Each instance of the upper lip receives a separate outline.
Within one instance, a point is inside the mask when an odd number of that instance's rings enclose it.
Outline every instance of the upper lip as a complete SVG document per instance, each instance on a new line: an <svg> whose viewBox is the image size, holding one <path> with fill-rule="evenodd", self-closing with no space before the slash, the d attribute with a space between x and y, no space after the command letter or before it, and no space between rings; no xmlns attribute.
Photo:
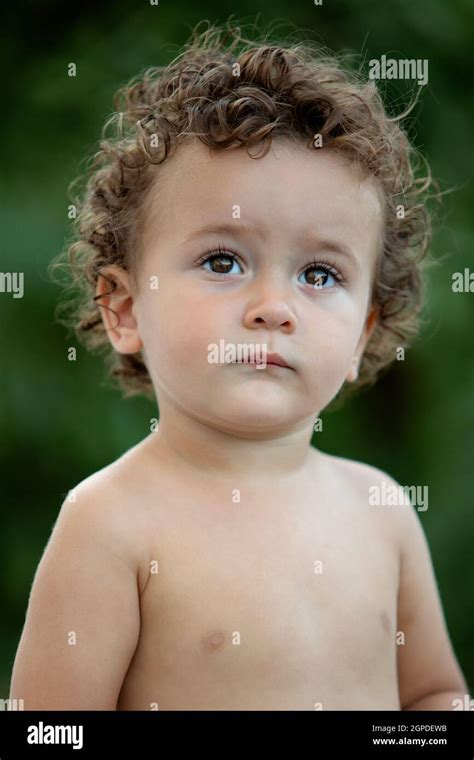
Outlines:
<svg viewBox="0 0 474 760"><path fill-rule="evenodd" d="M277 353L271 353L267 355L266 360L262 360L261 364L262 363L279 365L279 366L292 369L283 357ZM244 361L238 363L249 363L249 361Z"/></svg>

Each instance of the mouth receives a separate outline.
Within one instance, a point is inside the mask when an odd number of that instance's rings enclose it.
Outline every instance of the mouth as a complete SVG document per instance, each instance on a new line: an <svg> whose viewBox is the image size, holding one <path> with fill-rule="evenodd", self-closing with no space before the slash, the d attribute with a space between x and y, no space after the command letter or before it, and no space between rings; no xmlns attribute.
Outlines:
<svg viewBox="0 0 474 760"><path fill-rule="evenodd" d="M292 370L293 368L288 365L286 361L278 354L273 353L268 355L266 359L259 362L247 360L240 360L233 363L248 364L255 367L262 366L272 366L277 367L283 369L287 369Z"/></svg>

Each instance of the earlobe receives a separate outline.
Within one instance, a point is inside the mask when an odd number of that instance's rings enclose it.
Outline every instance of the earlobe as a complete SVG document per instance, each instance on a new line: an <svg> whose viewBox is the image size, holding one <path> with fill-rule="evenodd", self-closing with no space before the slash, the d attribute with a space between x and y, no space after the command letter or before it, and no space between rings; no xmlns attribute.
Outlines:
<svg viewBox="0 0 474 760"><path fill-rule="evenodd" d="M373 306L370 311L368 315L366 320L365 333L365 344L367 344L377 324L378 320L378 312L377 307Z"/></svg>
<svg viewBox="0 0 474 760"><path fill-rule="evenodd" d="M351 367L347 375L346 380L348 382L354 382L356 381L358 377L359 365L359 361L358 357L353 357Z"/></svg>
<svg viewBox="0 0 474 760"><path fill-rule="evenodd" d="M116 351L125 354L137 353L142 349L143 344L139 335L137 322L134 311L134 303L131 291L129 274L123 269L117 266L105 267L99 274L96 289L96 302L100 310L103 323L110 341Z"/></svg>
<svg viewBox="0 0 474 760"><path fill-rule="evenodd" d="M367 344L376 326L378 315L376 308L372 307L366 319L365 326L357 347L355 355L352 360L351 367L347 375L346 380L348 382L354 382L358 379L359 373L359 365Z"/></svg>

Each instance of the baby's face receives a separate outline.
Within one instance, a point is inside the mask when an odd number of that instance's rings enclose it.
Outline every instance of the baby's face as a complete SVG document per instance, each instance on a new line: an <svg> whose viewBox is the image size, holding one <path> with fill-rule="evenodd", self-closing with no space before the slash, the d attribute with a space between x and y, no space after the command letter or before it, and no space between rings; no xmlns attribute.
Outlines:
<svg viewBox="0 0 474 760"><path fill-rule="evenodd" d="M310 421L332 400L346 379L353 380L365 345L375 322L370 307L371 283L380 242L382 211L374 181L361 179L352 165L331 150L312 150L275 139L265 158L251 159L243 149L212 152L196 139L184 145L159 170L144 207L143 245L138 262L137 290L134 294L129 330L136 324L136 350L142 345L160 407L170 404L207 423L237 432L285 429ZM266 346L266 351L280 354L292 369L269 367L262 369L243 363L211 363L208 359L212 344ZM202 256L221 247L220 258L199 263Z"/></svg>

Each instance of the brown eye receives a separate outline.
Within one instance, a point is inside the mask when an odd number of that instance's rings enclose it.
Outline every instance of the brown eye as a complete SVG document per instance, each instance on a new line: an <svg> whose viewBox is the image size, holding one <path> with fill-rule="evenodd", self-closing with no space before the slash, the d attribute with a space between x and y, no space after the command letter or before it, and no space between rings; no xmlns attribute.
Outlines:
<svg viewBox="0 0 474 760"><path fill-rule="evenodd" d="M210 269L206 267L206 271L221 275L234 274L238 274L239 271L232 271L234 264L240 267L240 272L242 270L236 256L230 252L224 253L217 252L209 254L202 258L198 263L199 265L203 267L207 264L212 268Z"/></svg>
<svg viewBox="0 0 474 760"><path fill-rule="evenodd" d="M308 284L319 287L322 287L327 281L329 274L328 272L323 272L313 269L309 270L306 270Z"/></svg>
<svg viewBox="0 0 474 760"><path fill-rule="evenodd" d="M329 267L321 263L314 263L301 273L306 277L306 283L316 289L330 289L334 287L339 279L338 275L336 271L333 272ZM327 282L330 277L332 281Z"/></svg>
<svg viewBox="0 0 474 760"><path fill-rule="evenodd" d="M220 255L208 260L211 264L213 271L220 273L225 274L229 273L232 268L232 263L230 257Z"/></svg>

